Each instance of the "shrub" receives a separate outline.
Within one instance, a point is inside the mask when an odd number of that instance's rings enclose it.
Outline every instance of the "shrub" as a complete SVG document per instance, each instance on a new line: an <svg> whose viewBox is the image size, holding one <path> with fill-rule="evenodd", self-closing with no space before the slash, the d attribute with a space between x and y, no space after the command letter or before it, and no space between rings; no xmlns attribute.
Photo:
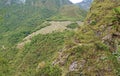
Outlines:
<svg viewBox="0 0 120 76"><path fill-rule="evenodd" d="M116 8L114 8L115 13L120 14L120 6Z"/></svg>
<svg viewBox="0 0 120 76"><path fill-rule="evenodd" d="M116 21L120 22L120 6L116 8L114 8L114 11L116 15L115 20L118 20Z"/></svg>
<svg viewBox="0 0 120 76"><path fill-rule="evenodd" d="M56 66L48 65L42 69L41 70L37 72L36 76L61 76L62 72L61 69Z"/></svg>
<svg viewBox="0 0 120 76"><path fill-rule="evenodd" d="M89 24L92 25L96 25L98 23L94 20Z"/></svg>
<svg viewBox="0 0 120 76"><path fill-rule="evenodd" d="M77 23L73 23L69 25L66 27L73 29L77 28L79 25Z"/></svg>
<svg viewBox="0 0 120 76"><path fill-rule="evenodd" d="M5 75L9 74L9 69L7 60L5 58L1 58L0 56L0 76L7 76Z"/></svg>
<svg viewBox="0 0 120 76"><path fill-rule="evenodd" d="M95 43L96 49L99 50L104 50L108 51L109 49L109 47L105 44L101 42L99 42L99 41Z"/></svg>

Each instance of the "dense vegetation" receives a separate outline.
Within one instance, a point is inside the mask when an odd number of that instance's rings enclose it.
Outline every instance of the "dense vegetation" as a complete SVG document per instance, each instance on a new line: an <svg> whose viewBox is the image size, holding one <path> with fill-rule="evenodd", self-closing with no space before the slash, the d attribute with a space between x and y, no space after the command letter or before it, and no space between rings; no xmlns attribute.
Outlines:
<svg viewBox="0 0 120 76"><path fill-rule="evenodd" d="M73 23L69 25L66 27L73 29L78 28L80 26L76 23Z"/></svg>
<svg viewBox="0 0 120 76"><path fill-rule="evenodd" d="M0 28L1 29L0 32L1 33L0 36L1 40L6 41L5 44L17 42L19 41L32 32L34 32L31 30L33 30L38 26L44 22L44 20L54 14L54 12L46 8L38 8L29 6L13 5L14 6L2 8L1 11L3 11L2 16L3 16ZM11 40L19 40L17 41L12 42ZM5 42L0 42L0 43L4 43ZM10 39L11 42L9 42ZM13 37L15 38L12 38ZM19 38L21 39L18 39Z"/></svg>
<svg viewBox="0 0 120 76"><path fill-rule="evenodd" d="M37 76L39 76L38 74L44 74L46 75L47 73L47 76L52 76L50 75L57 76L55 75L59 76L61 75L60 71L61 71L59 67L55 67L50 64L53 60L57 53L58 52L62 49L64 45L65 35L65 34L69 33L68 31L61 33L55 33L44 35L39 35L33 38L31 43L26 44L25 48L20 50L12 49L11 48L9 52L7 49L7 53L4 53L4 56L1 57L8 58L8 57L11 58L6 60L8 61L4 61L4 59L1 59L2 68L1 71L2 69L1 73L3 71L2 75L5 74L7 74L4 76L8 76L9 71L10 72L9 76L18 75L27 76L25 75L32 76L30 75L35 76L37 74ZM42 65L43 70L37 67L41 67L41 63L44 62L43 67ZM10 67L7 67L8 64ZM11 69L8 71L6 70ZM15 53L16 50L16 55ZM13 55L15 56L10 56ZM4 49L3 51L5 51ZM5 67L5 71L4 69ZM8 54L10 55L7 55ZM9 64L8 63L9 61Z"/></svg>

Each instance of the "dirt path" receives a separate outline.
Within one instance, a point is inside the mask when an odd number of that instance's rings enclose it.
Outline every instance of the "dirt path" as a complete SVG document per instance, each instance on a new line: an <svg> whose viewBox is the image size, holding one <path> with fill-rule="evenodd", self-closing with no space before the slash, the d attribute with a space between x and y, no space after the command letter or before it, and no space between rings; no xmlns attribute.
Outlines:
<svg viewBox="0 0 120 76"><path fill-rule="evenodd" d="M70 29L66 27L68 25L74 22L68 21L50 21L49 24L50 22L50 26L48 26L39 30L35 32L34 32L23 39L23 42L19 43L17 46L17 48L21 49L22 48L23 48L26 43L31 42L31 38L39 34L46 34L51 33L56 31L57 32L61 32L65 30L70 30ZM82 24L82 22L78 21L75 22L79 24L78 25Z"/></svg>

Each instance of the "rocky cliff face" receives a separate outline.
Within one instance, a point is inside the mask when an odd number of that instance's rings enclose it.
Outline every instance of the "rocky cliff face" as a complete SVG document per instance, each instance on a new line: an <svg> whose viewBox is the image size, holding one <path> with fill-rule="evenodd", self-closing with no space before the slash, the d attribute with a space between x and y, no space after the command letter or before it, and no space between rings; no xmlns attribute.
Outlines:
<svg viewBox="0 0 120 76"><path fill-rule="evenodd" d="M0 1L7 5L9 5L19 3L23 3L32 4L30 5L35 4L38 2L39 3L40 2L44 4L48 2L48 1L51 2L58 4L59 5L70 4L72 3L68 0L3 0L5 1Z"/></svg>
<svg viewBox="0 0 120 76"><path fill-rule="evenodd" d="M5 0L0 2L5 5L6 5L19 4L23 4L27 1L25 0Z"/></svg>
<svg viewBox="0 0 120 76"><path fill-rule="evenodd" d="M73 4L68 0L6 0L2 1L3 0L0 1L1 3L1 5L7 6L5 5L19 4L24 4L32 6L41 6L39 7L43 6L52 7L56 8L54 7L58 7L68 4Z"/></svg>
<svg viewBox="0 0 120 76"><path fill-rule="evenodd" d="M41 7L41 6L46 7L50 9L57 9L62 6L64 5L73 4L68 0L33 0L35 1L31 0L26 0L26 4L34 6Z"/></svg>

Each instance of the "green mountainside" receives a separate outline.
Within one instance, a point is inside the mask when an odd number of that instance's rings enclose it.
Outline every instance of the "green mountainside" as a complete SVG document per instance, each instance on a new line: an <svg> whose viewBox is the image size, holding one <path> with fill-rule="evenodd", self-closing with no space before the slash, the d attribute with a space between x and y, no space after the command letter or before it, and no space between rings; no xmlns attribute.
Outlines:
<svg viewBox="0 0 120 76"><path fill-rule="evenodd" d="M1 23L0 30L0 38L2 42L0 42L0 44L5 45L7 44L8 45L6 46L11 45L18 43L22 39L31 33L35 31L33 30L37 28L36 27L40 26L43 22L47 20L51 20L51 18L49 17L55 16L60 10L64 5L72 5L72 3L67 0L59 0L61 1L55 0L26 0L27 1L23 4L18 4L16 1L18 0L4 0L6 1L1 0L1 3L0 1L2 8L1 6L0 13L0 19ZM77 17L75 18L78 19L81 15L81 20L83 20L83 18L84 18L86 14L83 16L82 15L82 14ZM85 12L86 13L86 11L78 9L80 10L78 10L81 14L81 12ZM60 15L59 13L58 15L54 19L58 20L57 19ZM9 2L8 1L10 2L9 5L5 2ZM69 16L69 20L71 18L70 14ZM60 19L63 20L64 20L64 18ZM76 8L73 10L77 9L79 8ZM76 11L76 13L75 16L77 13ZM67 12L66 10L65 12ZM64 16L66 16L65 14Z"/></svg>
<svg viewBox="0 0 120 76"><path fill-rule="evenodd" d="M4 1L0 0L0 5L5 8L0 8L0 64L0 76L119 76L120 74L120 18L120 4L119 0L94 0L90 9L88 13L81 8L79 8L67 0L26 0L25 4L18 5L16 2L13 4L8 5L4 5ZM17 48L18 44L22 44L23 47ZM81 23L84 19L84 24ZM57 29L58 30L52 31L51 30ZM46 32L51 31L48 33Z"/></svg>

